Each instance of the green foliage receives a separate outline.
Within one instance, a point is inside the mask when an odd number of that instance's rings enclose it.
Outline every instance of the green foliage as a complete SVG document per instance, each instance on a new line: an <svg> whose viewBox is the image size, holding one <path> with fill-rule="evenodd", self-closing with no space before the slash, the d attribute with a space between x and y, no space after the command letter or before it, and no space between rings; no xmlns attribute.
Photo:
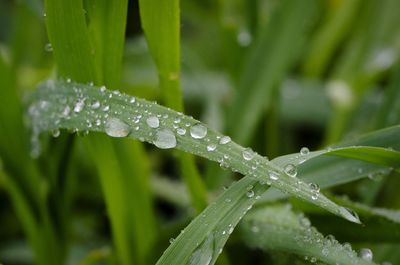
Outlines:
<svg viewBox="0 0 400 265"><path fill-rule="evenodd" d="M400 220L398 187L400 183L400 97L399 90L400 20L397 0L335 1L305 0L223 0L219 1L91 0L68 1L46 0L25 0L0 2L0 169L1 227L0 263L9 264L222 264L399 264Z"/></svg>

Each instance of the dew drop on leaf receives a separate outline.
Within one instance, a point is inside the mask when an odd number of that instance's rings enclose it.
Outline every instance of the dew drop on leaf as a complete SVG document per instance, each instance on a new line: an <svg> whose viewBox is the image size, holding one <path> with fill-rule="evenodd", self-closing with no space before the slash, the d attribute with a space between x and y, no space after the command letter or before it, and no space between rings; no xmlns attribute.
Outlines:
<svg viewBox="0 0 400 265"><path fill-rule="evenodd" d="M246 196L249 198L250 198L254 197L254 193L255 194L253 190L249 190L246 192Z"/></svg>
<svg viewBox="0 0 400 265"><path fill-rule="evenodd" d="M292 164L287 164L284 168L284 172L289 176L294 178L295 177L297 176L297 170L296 166L295 166Z"/></svg>
<svg viewBox="0 0 400 265"><path fill-rule="evenodd" d="M214 144L209 144L207 147L207 151L212 152L216 150L217 146Z"/></svg>
<svg viewBox="0 0 400 265"><path fill-rule="evenodd" d="M229 143L231 140L232 139L228 136L224 136L220 138L219 143L219 144L223 145Z"/></svg>
<svg viewBox="0 0 400 265"><path fill-rule="evenodd" d="M249 148L247 148L243 150L242 153L243 158L248 161L252 160L254 156L254 152Z"/></svg>
<svg viewBox="0 0 400 265"><path fill-rule="evenodd" d="M82 111L85 105L85 103L83 99L81 100L80 100L75 104L74 108L74 112L78 113Z"/></svg>
<svg viewBox="0 0 400 265"><path fill-rule="evenodd" d="M362 248L362 250L361 248L358 254L359 257L367 261L372 261L373 257L373 253L370 249L366 248Z"/></svg>
<svg viewBox="0 0 400 265"><path fill-rule="evenodd" d="M308 155L310 151L309 150L307 147L302 147L300 151L300 154L303 155Z"/></svg>
<svg viewBox="0 0 400 265"><path fill-rule="evenodd" d="M176 147L177 142L174 133L169 129L163 128L165 129L161 129L156 132L155 139L153 142L157 147L163 149L167 149Z"/></svg>
<svg viewBox="0 0 400 265"><path fill-rule="evenodd" d="M147 125L152 128L158 128L159 126L159 119L155 116L151 116L147 118L146 121Z"/></svg>
<svg viewBox="0 0 400 265"><path fill-rule="evenodd" d="M182 136L186 134L186 129L184 128L178 128L177 130L177 134Z"/></svg>
<svg viewBox="0 0 400 265"><path fill-rule="evenodd" d="M200 139L204 138L207 134L207 127L201 124L194 124L190 129L190 135L195 139Z"/></svg>
<svg viewBox="0 0 400 265"><path fill-rule="evenodd" d="M60 130L58 129L56 129L52 131L52 136L56 138L60 135Z"/></svg>
<svg viewBox="0 0 400 265"><path fill-rule="evenodd" d="M112 117L107 120L105 126L105 130L106 134L112 137L125 137L130 133L130 129L128 125L119 119L117 118Z"/></svg>

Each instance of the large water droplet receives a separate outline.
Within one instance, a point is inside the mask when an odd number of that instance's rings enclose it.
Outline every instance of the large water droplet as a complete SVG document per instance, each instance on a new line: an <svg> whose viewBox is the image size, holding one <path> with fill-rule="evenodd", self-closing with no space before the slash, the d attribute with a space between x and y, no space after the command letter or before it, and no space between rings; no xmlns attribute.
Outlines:
<svg viewBox="0 0 400 265"><path fill-rule="evenodd" d="M284 172L289 176L294 178L295 177L297 176L297 170L296 166L295 166L292 164L287 164L284 168Z"/></svg>
<svg viewBox="0 0 400 265"><path fill-rule="evenodd" d="M152 128L158 128L159 126L159 119L155 116L151 116L147 118L146 121L147 125Z"/></svg>
<svg viewBox="0 0 400 265"><path fill-rule="evenodd" d="M373 253L370 249L366 248L362 248L362 250L361 248L358 254L359 257L367 261L372 261L373 257Z"/></svg>
<svg viewBox="0 0 400 265"><path fill-rule="evenodd" d="M318 184L314 183L310 183L309 186L313 192L319 192L320 190L320 188Z"/></svg>
<svg viewBox="0 0 400 265"><path fill-rule="evenodd" d="M204 138L207 134L207 127L201 124L195 124L197 125L193 125L190 129L190 135L195 139L200 139Z"/></svg>
<svg viewBox="0 0 400 265"><path fill-rule="evenodd" d="M105 125L105 130L106 134L112 137L125 137L129 134L130 130L129 126L118 118L113 117L108 119Z"/></svg>
<svg viewBox="0 0 400 265"><path fill-rule="evenodd" d="M231 140L232 139L228 136L224 136L220 138L219 143L220 144L224 145L225 144L229 143Z"/></svg>
<svg viewBox="0 0 400 265"><path fill-rule="evenodd" d="M254 155L254 152L251 150L253 149L247 148L243 150L242 153L243 158L248 161L253 159Z"/></svg>
<svg viewBox="0 0 400 265"><path fill-rule="evenodd" d="M161 129L156 132L155 139L153 142L157 147L163 149L167 149L176 147L177 142L174 133L169 129L163 128L165 129Z"/></svg>

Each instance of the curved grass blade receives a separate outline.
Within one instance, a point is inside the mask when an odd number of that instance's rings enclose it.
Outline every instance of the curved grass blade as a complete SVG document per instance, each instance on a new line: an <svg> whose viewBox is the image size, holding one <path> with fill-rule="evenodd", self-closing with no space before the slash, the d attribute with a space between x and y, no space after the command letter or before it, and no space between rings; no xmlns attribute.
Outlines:
<svg viewBox="0 0 400 265"><path fill-rule="evenodd" d="M245 175L249 175L265 184L269 184L302 200L307 201L353 222L360 221L346 209L337 205L321 194L316 195L314 190L306 183L296 178L290 177L284 173L283 169L250 150L242 147L220 134L208 128L195 119L156 104L129 96L116 91L107 91L104 87L99 89L95 87L59 81L49 81L42 84L32 97L29 112L33 127L33 131L49 131L62 128L78 131L91 131L106 132L109 136L118 137L123 137L127 136L151 143L161 148L175 148L218 162L223 166Z"/></svg>
<svg viewBox="0 0 400 265"><path fill-rule="evenodd" d="M338 147L320 151L310 152L304 156L299 153L278 157L270 162L280 165L291 163L298 167L298 177L308 182L316 183L322 188L326 188L354 181L363 178L389 174L394 168L398 168L400 163L398 159L400 146L399 140L400 130L400 126L395 126L367 134L357 139L338 145ZM278 199L287 196L274 189L270 189L263 197L262 201ZM344 159L340 157L336 157L336 155L345 156L365 160ZM357 150L363 153L358 154ZM388 156L388 160L384 159Z"/></svg>
<svg viewBox="0 0 400 265"><path fill-rule="evenodd" d="M346 244L341 244L333 238L325 237L315 229L304 215L294 213L289 207L277 205L259 208L254 210L247 214L240 226L244 240L251 246L260 248L266 250L279 250L309 257L312 262L321 261L330 264L347 264L370 265L375 263L357 257L357 253L352 250L350 245Z"/></svg>

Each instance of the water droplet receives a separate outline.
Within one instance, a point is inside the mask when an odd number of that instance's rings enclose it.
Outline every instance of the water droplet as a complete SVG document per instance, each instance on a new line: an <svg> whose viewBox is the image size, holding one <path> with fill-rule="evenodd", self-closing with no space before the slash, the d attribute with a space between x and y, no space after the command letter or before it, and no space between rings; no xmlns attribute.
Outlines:
<svg viewBox="0 0 400 265"><path fill-rule="evenodd" d="M361 224L361 222L357 214L357 213L350 209L344 207L340 207L339 210L339 214L340 214L346 219L352 222L356 223Z"/></svg>
<svg viewBox="0 0 400 265"><path fill-rule="evenodd" d="M277 172L273 171L269 171L268 174L269 178L272 180L278 180L279 178L279 174Z"/></svg>
<svg viewBox="0 0 400 265"><path fill-rule="evenodd" d="M155 116L151 116L147 118L146 122L149 127L154 128L158 128L159 126L159 119Z"/></svg>
<svg viewBox="0 0 400 265"><path fill-rule="evenodd" d="M66 106L63 111L63 113L62 113L64 117L68 117L70 113L71 110L69 106Z"/></svg>
<svg viewBox="0 0 400 265"><path fill-rule="evenodd" d="M56 138L60 135L60 130L58 129L56 129L52 131L52 136Z"/></svg>
<svg viewBox="0 0 400 265"><path fill-rule="evenodd" d="M91 106L92 109L98 109L100 106L100 102L99 101L95 101Z"/></svg>
<svg viewBox="0 0 400 265"><path fill-rule="evenodd" d="M228 136L224 136L220 138L219 143L219 144L223 145L229 143L231 140L232 139Z"/></svg>
<svg viewBox="0 0 400 265"><path fill-rule="evenodd" d="M105 86L101 86L100 89L101 92L105 92L106 91L106 87Z"/></svg>
<svg viewBox="0 0 400 265"><path fill-rule="evenodd" d="M318 184L314 183L310 183L309 186L310 187L312 191L317 192L321 191L320 190L320 188Z"/></svg>
<svg viewBox="0 0 400 265"><path fill-rule="evenodd" d="M260 229L258 226L254 225L251 227L251 231L254 233L257 233L261 230Z"/></svg>
<svg viewBox="0 0 400 265"><path fill-rule="evenodd" d="M254 156L254 154L252 150L253 149L247 148L243 150L242 153L243 158L248 161L252 160Z"/></svg>
<svg viewBox="0 0 400 265"><path fill-rule="evenodd" d="M197 125L193 125L190 129L190 135L195 139L200 139L204 138L207 134L207 127L201 124L195 124Z"/></svg>
<svg viewBox="0 0 400 265"><path fill-rule="evenodd" d="M110 108L108 105L106 106L104 106L103 109L104 112L108 112Z"/></svg>
<svg viewBox="0 0 400 265"><path fill-rule="evenodd" d="M207 147L207 151L211 152L216 150L217 146L214 144L209 144Z"/></svg>
<svg viewBox="0 0 400 265"><path fill-rule="evenodd" d="M182 136L186 134L186 129L184 128L178 128L177 131L178 134Z"/></svg>
<svg viewBox="0 0 400 265"><path fill-rule="evenodd" d="M300 151L300 154L303 155L308 155L310 151L309 150L307 147L302 147Z"/></svg>
<svg viewBox="0 0 400 265"><path fill-rule="evenodd" d="M255 194L253 190L248 190L246 194L246 195L248 198L252 198L254 195Z"/></svg>
<svg viewBox="0 0 400 265"><path fill-rule="evenodd" d="M240 30L237 35L237 41L240 46L245 47L251 44L252 40L252 37L250 33L246 30Z"/></svg>
<svg viewBox="0 0 400 265"><path fill-rule="evenodd" d="M176 240L174 238L170 238L169 241L170 245L171 244Z"/></svg>
<svg viewBox="0 0 400 265"><path fill-rule="evenodd" d="M52 44L51 43L47 43L44 48L46 52L52 52L53 50Z"/></svg>
<svg viewBox="0 0 400 265"><path fill-rule="evenodd" d="M373 257L373 253L370 249L366 248L362 248L362 250L361 248L358 254L359 257L367 261L372 261Z"/></svg>
<svg viewBox="0 0 400 265"><path fill-rule="evenodd" d="M79 100L75 105L74 108L74 112L78 113L82 111L85 105L84 99L81 99L83 100Z"/></svg>
<svg viewBox="0 0 400 265"><path fill-rule="evenodd" d="M297 176L297 170L296 166L295 166L292 164L287 164L284 168L284 172L289 176L294 178L295 177Z"/></svg>
<svg viewBox="0 0 400 265"><path fill-rule="evenodd" d="M119 119L113 117L108 119L105 125L105 130L106 134L112 137L125 137L129 134L130 130L128 125Z"/></svg>
<svg viewBox="0 0 400 265"><path fill-rule="evenodd" d="M161 129L156 132L155 139L153 142L157 147L163 149L167 149L176 147L177 142L174 133L169 129L163 128L165 129Z"/></svg>
<svg viewBox="0 0 400 265"><path fill-rule="evenodd" d="M193 253L190 258L188 265L209 265L212 259L214 251L214 237L212 233L211 233Z"/></svg>

